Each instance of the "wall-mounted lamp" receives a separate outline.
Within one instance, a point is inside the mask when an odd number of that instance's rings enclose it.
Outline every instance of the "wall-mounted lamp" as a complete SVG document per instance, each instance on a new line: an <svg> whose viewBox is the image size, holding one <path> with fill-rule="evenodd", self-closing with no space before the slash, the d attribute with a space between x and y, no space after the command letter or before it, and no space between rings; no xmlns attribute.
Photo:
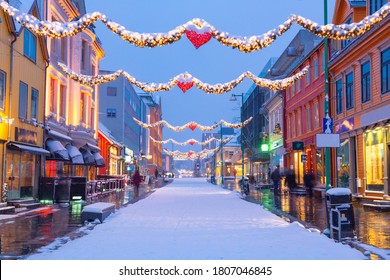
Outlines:
<svg viewBox="0 0 390 280"><path fill-rule="evenodd" d="M11 125L13 124L14 120L13 118L9 118L8 116L1 117L0 115L0 122L1 124L4 120L4 123Z"/></svg>

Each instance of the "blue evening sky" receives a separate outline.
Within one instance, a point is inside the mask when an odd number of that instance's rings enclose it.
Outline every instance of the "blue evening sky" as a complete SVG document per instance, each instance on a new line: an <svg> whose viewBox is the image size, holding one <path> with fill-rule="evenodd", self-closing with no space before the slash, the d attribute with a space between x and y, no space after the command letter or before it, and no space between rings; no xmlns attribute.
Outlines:
<svg viewBox="0 0 390 280"><path fill-rule="evenodd" d="M105 13L110 19L125 26L127 30L143 33L168 32L194 18L202 18L221 31L237 36L261 35L283 23L292 14L297 14L323 24L324 20L324 0L242 0L238 1L228 0L199 0L195 1L177 0L109 0L86 0L87 12L99 11ZM271 57L277 57L281 54L300 28L296 23L283 35L267 48L250 53L244 53L222 45L213 39L197 50L185 36L177 42L167 46L152 48L138 48L123 40L117 35L108 30L101 22L96 22L96 31L102 42L106 55L101 62L101 69L110 70L123 69L142 82L165 82L177 75L186 71L206 83L212 84L229 82L248 70L257 76ZM243 83L230 92L220 95L207 94L194 86L184 94L178 87L174 87L171 91L156 93L162 97L163 118L171 124L177 126L193 121L203 125L211 125L216 121L223 119L229 122L239 122L239 110L240 102L230 102L231 93L246 93L253 83L246 77ZM173 138L178 141L185 141L190 138L201 140L202 131L198 129L194 131L187 129L182 132L175 132L164 127L163 139ZM335 0L328 0L328 22L332 21ZM200 145L189 146L174 148L183 151L191 150L200 151ZM135 86L137 92L142 91Z"/></svg>

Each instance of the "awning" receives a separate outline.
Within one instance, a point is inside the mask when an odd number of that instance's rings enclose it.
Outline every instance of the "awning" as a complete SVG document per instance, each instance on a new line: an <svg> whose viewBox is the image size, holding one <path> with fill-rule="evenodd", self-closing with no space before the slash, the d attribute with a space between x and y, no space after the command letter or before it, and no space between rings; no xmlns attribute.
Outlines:
<svg viewBox="0 0 390 280"><path fill-rule="evenodd" d="M42 148L31 146L19 144L13 143L11 143L6 146L10 149L19 150L21 151L30 153L35 154L46 155L50 155L50 152Z"/></svg>
<svg viewBox="0 0 390 280"><path fill-rule="evenodd" d="M70 160L68 152L64 146L59 142L59 141L50 139L46 141L46 146L49 151L50 151L52 160L53 159L64 160Z"/></svg>
<svg viewBox="0 0 390 280"><path fill-rule="evenodd" d="M70 157L72 163L75 164L84 164L84 161L83 156L79 150L74 146L69 144L67 145L66 146L66 150L67 150Z"/></svg>
<svg viewBox="0 0 390 280"><path fill-rule="evenodd" d="M98 153L93 153L93 154L95 161L97 167L104 167L105 165L105 161L103 157Z"/></svg>
<svg viewBox="0 0 390 280"><path fill-rule="evenodd" d="M47 132L49 137L53 137L53 138L61 140L67 142L71 142L72 140L72 138L66 135L56 131L52 130L48 130L48 132Z"/></svg>
<svg viewBox="0 0 390 280"><path fill-rule="evenodd" d="M101 152L101 149L97 146L87 143L88 144L86 144L81 148L85 149L89 149L92 152Z"/></svg>
<svg viewBox="0 0 390 280"><path fill-rule="evenodd" d="M89 149L86 149L82 147L81 149L80 147L80 151L83 157L84 163L86 165L95 165L95 159L91 152L90 153Z"/></svg>

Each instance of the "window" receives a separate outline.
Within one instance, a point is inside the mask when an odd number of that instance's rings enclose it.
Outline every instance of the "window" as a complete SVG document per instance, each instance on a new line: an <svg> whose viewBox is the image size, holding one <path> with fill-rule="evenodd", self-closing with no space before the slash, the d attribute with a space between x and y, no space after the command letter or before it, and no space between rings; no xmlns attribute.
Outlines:
<svg viewBox="0 0 390 280"><path fill-rule="evenodd" d="M381 92L384 93L390 91L390 48L381 53Z"/></svg>
<svg viewBox="0 0 390 280"><path fill-rule="evenodd" d="M61 40L60 49L61 47L60 53L60 57L62 61L66 62L66 58L67 44L67 37L66 37L59 39Z"/></svg>
<svg viewBox="0 0 390 280"><path fill-rule="evenodd" d="M322 67L322 73L326 72L325 71L325 51L322 51L322 62L321 67L322 65L321 69Z"/></svg>
<svg viewBox="0 0 390 280"><path fill-rule="evenodd" d="M298 93L301 89L301 79L298 79L297 82L297 91Z"/></svg>
<svg viewBox="0 0 390 280"><path fill-rule="evenodd" d="M352 72L346 75L346 109L348 110L354 107L354 100L353 83L353 72Z"/></svg>
<svg viewBox="0 0 390 280"><path fill-rule="evenodd" d="M292 97L295 96L295 83L291 85L291 89Z"/></svg>
<svg viewBox="0 0 390 280"><path fill-rule="evenodd" d="M110 118L116 118L116 109L110 108L108 108L107 111L107 117Z"/></svg>
<svg viewBox="0 0 390 280"><path fill-rule="evenodd" d="M342 40L341 43L341 49L343 49L347 47L351 42L351 39L347 39L349 40ZM344 23L349 24L353 23L352 22L352 19L351 18L349 19Z"/></svg>
<svg viewBox="0 0 390 280"><path fill-rule="evenodd" d="M297 115L297 136L301 135L302 134L301 121L301 110L298 110Z"/></svg>
<svg viewBox="0 0 390 280"><path fill-rule="evenodd" d="M85 123L86 119L85 118L85 93L81 93L80 100L80 121Z"/></svg>
<svg viewBox="0 0 390 280"><path fill-rule="evenodd" d="M81 66L83 70L86 70L87 62L87 51L88 45L87 41L83 40L82 41L81 59Z"/></svg>
<svg viewBox="0 0 390 280"><path fill-rule="evenodd" d="M31 94L31 118L35 118L33 119L38 120L38 105L39 91L37 89L33 88L32 87Z"/></svg>
<svg viewBox="0 0 390 280"><path fill-rule="evenodd" d="M95 109L93 106L91 109L90 123L90 127L93 128L94 128L95 124Z"/></svg>
<svg viewBox="0 0 390 280"><path fill-rule="evenodd" d="M117 88L115 87L107 87L107 96L116 96L117 94Z"/></svg>
<svg viewBox="0 0 390 280"><path fill-rule="evenodd" d="M313 106L314 122L314 128L320 127L319 126L319 111L318 102L316 102L316 104L315 102Z"/></svg>
<svg viewBox="0 0 390 280"><path fill-rule="evenodd" d="M306 107L306 118L307 128L307 132L310 132L312 130L311 125L311 110L310 106L308 107Z"/></svg>
<svg viewBox="0 0 390 280"><path fill-rule="evenodd" d="M313 61L314 65L314 79L318 78L319 74L319 64L318 57L317 57L315 58L314 59L314 63Z"/></svg>
<svg viewBox="0 0 390 280"><path fill-rule="evenodd" d="M27 119L27 115L28 91L28 87L26 83L20 82L19 95L19 118L21 118L26 120Z"/></svg>
<svg viewBox="0 0 390 280"><path fill-rule="evenodd" d="M5 103L5 99L6 81L6 73L0 70L0 109L4 109Z"/></svg>
<svg viewBox="0 0 390 280"><path fill-rule="evenodd" d="M339 114L343 112L343 91L342 84L343 84L341 79L340 79L336 81L336 113Z"/></svg>
<svg viewBox="0 0 390 280"><path fill-rule="evenodd" d="M369 61L361 65L361 99L362 103L363 103L371 99L371 91L370 93L371 88L370 75L370 63Z"/></svg>
<svg viewBox="0 0 390 280"><path fill-rule="evenodd" d="M59 113L60 117L64 118L65 120L66 116L66 97L66 89L65 85L60 85L59 100L60 100L59 109Z"/></svg>
<svg viewBox="0 0 390 280"><path fill-rule="evenodd" d="M25 28L24 31L24 55L30 59L35 62L36 60L36 36L30 32L30 31Z"/></svg>
<svg viewBox="0 0 390 280"><path fill-rule="evenodd" d="M309 85L310 83L310 67L306 75L306 85Z"/></svg>
<svg viewBox="0 0 390 280"><path fill-rule="evenodd" d="M387 0L370 0L370 14L372 14L379 10L382 6L386 4Z"/></svg>
<svg viewBox="0 0 390 280"><path fill-rule="evenodd" d="M53 78L51 78L50 83L50 112L56 113L54 112L56 112L55 103L55 92L56 80Z"/></svg>

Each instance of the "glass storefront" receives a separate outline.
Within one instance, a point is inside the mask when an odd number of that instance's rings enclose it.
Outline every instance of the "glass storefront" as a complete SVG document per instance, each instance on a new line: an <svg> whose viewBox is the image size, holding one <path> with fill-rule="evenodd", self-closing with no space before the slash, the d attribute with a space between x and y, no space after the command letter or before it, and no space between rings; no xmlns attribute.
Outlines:
<svg viewBox="0 0 390 280"><path fill-rule="evenodd" d="M36 155L19 151L9 150L7 152L6 177L6 182L8 186L8 200L17 199L27 197L33 197L33 188L36 174L35 169Z"/></svg>
<svg viewBox="0 0 390 280"><path fill-rule="evenodd" d="M298 152L294 152L293 165L293 169L296 176L296 180L298 184L303 184L304 169L304 165L301 161L302 152L300 151Z"/></svg>
<svg viewBox="0 0 390 280"><path fill-rule="evenodd" d="M349 138L347 139L340 140L340 147L337 148L337 163L336 161L337 167L337 187L340 187L349 188L349 181L350 177L349 170L350 166L349 157L350 150L349 152L349 142L350 142Z"/></svg>
<svg viewBox="0 0 390 280"><path fill-rule="evenodd" d="M364 161L365 165L366 187L366 190L369 191L384 192L384 183L383 179L384 175L384 137L384 129L380 128L364 133L364 139L365 157Z"/></svg>
<svg viewBox="0 0 390 280"><path fill-rule="evenodd" d="M322 149L316 149L316 173L317 181L322 184L325 184L325 180L323 162L323 156Z"/></svg>

